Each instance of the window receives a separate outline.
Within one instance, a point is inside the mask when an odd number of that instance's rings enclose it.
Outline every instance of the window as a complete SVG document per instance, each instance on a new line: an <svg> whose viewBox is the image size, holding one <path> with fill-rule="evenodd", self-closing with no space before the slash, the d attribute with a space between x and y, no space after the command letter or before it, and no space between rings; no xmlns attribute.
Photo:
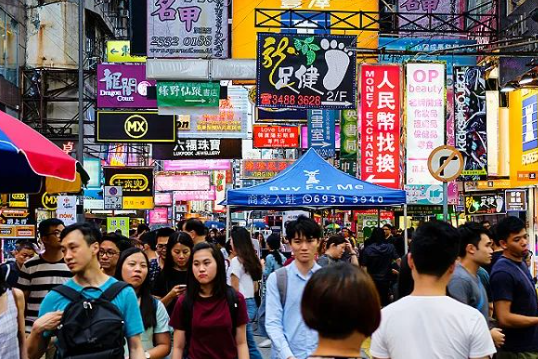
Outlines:
<svg viewBox="0 0 538 359"><path fill-rule="evenodd" d="M4 11L0 8L0 75L13 84L18 85L18 60L19 24Z"/></svg>

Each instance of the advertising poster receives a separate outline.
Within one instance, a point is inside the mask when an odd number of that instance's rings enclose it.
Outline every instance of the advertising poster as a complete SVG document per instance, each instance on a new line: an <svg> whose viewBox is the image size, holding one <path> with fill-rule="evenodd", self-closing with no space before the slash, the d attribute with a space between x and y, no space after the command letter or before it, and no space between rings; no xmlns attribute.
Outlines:
<svg viewBox="0 0 538 359"><path fill-rule="evenodd" d="M238 159L242 158L242 139L192 139L178 138L175 145L156 144L152 146L152 156L154 159L165 160L195 159Z"/></svg>
<svg viewBox="0 0 538 359"><path fill-rule="evenodd" d="M504 193L502 194L481 194L465 195L465 215L482 215L501 214L506 213Z"/></svg>
<svg viewBox="0 0 538 359"><path fill-rule="evenodd" d="M160 115L156 112L97 111L96 124L95 141L99 143L113 142L132 143L141 142L145 143L172 142L176 142L176 116L168 115Z"/></svg>
<svg viewBox="0 0 538 359"><path fill-rule="evenodd" d="M299 130L298 126L282 126L260 125L253 125L253 146L256 148L299 148Z"/></svg>
<svg viewBox="0 0 538 359"><path fill-rule="evenodd" d="M461 153L464 159L464 167L460 179L474 181L487 178L487 133L486 90L485 67L454 67L454 97L455 135L455 146Z"/></svg>
<svg viewBox="0 0 538 359"><path fill-rule="evenodd" d="M294 163L294 160L243 160L241 163L242 172L241 175L242 179L270 179L289 167Z"/></svg>
<svg viewBox="0 0 538 359"><path fill-rule="evenodd" d="M371 183L379 184L387 187L399 189L401 181L400 176L400 141L400 65L361 65L361 72L361 156L361 179Z"/></svg>
<svg viewBox="0 0 538 359"><path fill-rule="evenodd" d="M122 187L123 205L123 210L134 209L153 209L154 205L153 200L153 167L104 167L103 169L105 180L105 186L115 186Z"/></svg>
<svg viewBox="0 0 538 359"><path fill-rule="evenodd" d="M98 64L97 69L97 77L98 81L97 86L98 91L97 96L97 108L129 108L152 109L157 108L157 101L148 99L147 96L147 88L151 86L155 86L156 81L146 80L146 65Z"/></svg>
<svg viewBox="0 0 538 359"><path fill-rule="evenodd" d="M228 58L228 7L229 1L225 0L200 1L184 0L152 0L147 2L147 56L159 58Z"/></svg>
<svg viewBox="0 0 538 359"><path fill-rule="evenodd" d="M445 115L446 103L445 80L445 65L438 63L407 63L406 68L406 97L407 131L407 178L406 185L413 185L440 184L430 175L427 164L429 155L433 149L445 144Z"/></svg>
<svg viewBox="0 0 538 359"><path fill-rule="evenodd" d="M324 110L317 109L313 110L308 110L308 147L315 149L317 153L325 159L334 158L336 146L335 123L339 113L334 110Z"/></svg>
<svg viewBox="0 0 538 359"><path fill-rule="evenodd" d="M344 35L319 35L277 34L259 33L258 38L257 77L257 106L273 108L332 109L356 109L355 99L356 93L356 52L347 50L356 46L356 37Z"/></svg>
<svg viewBox="0 0 538 359"><path fill-rule="evenodd" d="M76 212L77 207L76 200L76 196L58 196L58 206L56 212L56 217L64 222L65 226L77 223Z"/></svg>

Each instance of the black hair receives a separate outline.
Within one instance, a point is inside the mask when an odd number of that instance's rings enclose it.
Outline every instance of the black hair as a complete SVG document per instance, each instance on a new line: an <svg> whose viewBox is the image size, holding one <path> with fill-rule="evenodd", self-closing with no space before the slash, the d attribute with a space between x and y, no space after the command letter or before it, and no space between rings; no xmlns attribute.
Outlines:
<svg viewBox="0 0 538 359"><path fill-rule="evenodd" d="M282 257L280 251L281 244L281 240L280 235L276 233L273 233L267 237L267 243L275 260L281 267L282 263Z"/></svg>
<svg viewBox="0 0 538 359"><path fill-rule="evenodd" d="M423 224L415 231L411 245L410 252L417 271L420 274L431 275L439 278L443 276L446 272L455 262L458 255L460 238L457 229L447 223L434 220Z"/></svg>
<svg viewBox="0 0 538 359"><path fill-rule="evenodd" d="M166 255L164 264L162 272L166 275L173 273L175 264L171 253L174 246L179 243L188 247L192 251L194 244L192 239L187 233L183 232L173 232L169 237L166 247Z"/></svg>
<svg viewBox="0 0 538 359"><path fill-rule="evenodd" d="M15 250L18 251L25 249L33 250L35 252L36 250L35 245L30 241L26 239L22 239L22 240L17 241L15 245Z"/></svg>
<svg viewBox="0 0 538 359"><path fill-rule="evenodd" d="M38 231L41 237L46 236L48 233L49 235L50 227L54 227L62 225L65 223L61 220L56 218L50 218L40 222L38 227Z"/></svg>
<svg viewBox="0 0 538 359"><path fill-rule="evenodd" d="M151 231L150 230L149 226L143 223L141 223L137 226L136 233L139 234L140 234L145 231L147 232Z"/></svg>
<svg viewBox="0 0 538 359"><path fill-rule="evenodd" d="M157 231L148 231L150 232L146 232L140 236L140 240L143 244L147 244L154 252L156 250L157 238Z"/></svg>
<svg viewBox="0 0 538 359"><path fill-rule="evenodd" d="M84 238L88 245L98 242L100 242L102 236L100 230L93 224L87 222L83 223L76 223L68 226L64 228L60 235L60 240L63 240L66 236L72 232L77 230L82 233Z"/></svg>
<svg viewBox="0 0 538 359"><path fill-rule="evenodd" d="M329 237L327 241L326 242L326 249L329 249L330 246L334 244L336 246L340 245L341 244L346 243L346 239L343 236L339 235L334 235L330 237Z"/></svg>
<svg viewBox="0 0 538 359"><path fill-rule="evenodd" d="M394 228L391 224L385 223L387 224L384 224L381 228L387 227L387 228L391 230Z"/></svg>
<svg viewBox="0 0 538 359"><path fill-rule="evenodd" d="M138 296L140 299L140 311L145 329L155 327L157 323L155 300L151 294L151 287L149 275L149 260L144 251L136 247L132 247L121 253L116 267L115 278L120 281L124 281L122 274L123 265L127 258L136 253L142 253L146 261L148 272L138 291Z"/></svg>
<svg viewBox="0 0 538 359"><path fill-rule="evenodd" d="M118 249L120 253L132 247L130 240L126 237L120 234L113 233L109 233L104 235L103 235L99 241L100 245L101 244L105 241L109 241L115 244Z"/></svg>
<svg viewBox="0 0 538 359"><path fill-rule="evenodd" d="M201 242L194 246L189 260L187 272L187 286L186 297L194 304L199 298L200 288L200 284L196 279L193 272L193 266L194 256L197 251L208 249L210 251L217 264L217 269L215 278L213 281L213 291L212 296L218 298L224 298L226 294L227 286L226 270L225 266L224 257L221 251L214 245L207 242Z"/></svg>
<svg viewBox="0 0 538 359"><path fill-rule="evenodd" d="M156 237L158 238L161 237L169 237L175 232L174 229L173 229L169 227L162 227L164 228L159 228L157 231Z"/></svg>
<svg viewBox="0 0 538 359"><path fill-rule="evenodd" d="M458 232L460 237L460 241L459 256L463 258L466 256L467 252L466 248L470 244L478 249L479 244L481 240L481 234L489 235L488 231L480 224L473 222L468 222L458 228Z"/></svg>
<svg viewBox="0 0 538 359"><path fill-rule="evenodd" d="M191 218L186 221L184 225L185 227L185 231L188 232L193 231L195 232L197 236L204 236L206 233L206 228L204 224L204 223L197 219Z"/></svg>
<svg viewBox="0 0 538 359"><path fill-rule="evenodd" d="M520 218L512 216L507 216L498 223L496 227L496 233L495 237L496 243L498 246L501 240L506 241L511 234L519 234L522 230L526 228L525 224Z"/></svg>
<svg viewBox="0 0 538 359"><path fill-rule="evenodd" d="M314 220L303 215L301 215L294 221L290 221L286 226L286 239L291 240L297 236L304 235L308 239L315 238L320 239L322 235L322 231L321 228Z"/></svg>
<svg viewBox="0 0 538 359"><path fill-rule="evenodd" d="M246 273L250 275L253 281L261 280L263 269L260 261L255 251L249 232L244 227L232 227L231 236L233 243L233 247L240 261L244 268Z"/></svg>
<svg viewBox="0 0 538 359"><path fill-rule="evenodd" d="M486 224L490 224L491 226L491 222L488 220L484 220L480 222L480 225L483 226Z"/></svg>
<svg viewBox="0 0 538 359"><path fill-rule="evenodd" d="M370 242L370 244L378 243L383 243L385 240L385 235L383 229L377 227L373 229L371 234L369 238Z"/></svg>

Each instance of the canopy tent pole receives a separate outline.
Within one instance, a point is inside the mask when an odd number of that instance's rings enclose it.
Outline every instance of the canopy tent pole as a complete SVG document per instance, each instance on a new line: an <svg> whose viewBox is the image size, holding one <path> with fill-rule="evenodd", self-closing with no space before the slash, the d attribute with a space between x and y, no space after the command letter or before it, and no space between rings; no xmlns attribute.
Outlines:
<svg viewBox="0 0 538 359"><path fill-rule="evenodd" d="M226 207L226 242L228 242L230 238L231 230L231 216L232 206L228 205Z"/></svg>
<svg viewBox="0 0 538 359"><path fill-rule="evenodd" d="M404 204L403 206L404 216L404 244L405 252L407 255L408 251L408 227L407 229L408 224L407 205L408 204Z"/></svg>
<svg viewBox="0 0 538 359"><path fill-rule="evenodd" d="M377 227L380 228L381 228L381 210L379 207L377 210L377 225L378 223Z"/></svg>

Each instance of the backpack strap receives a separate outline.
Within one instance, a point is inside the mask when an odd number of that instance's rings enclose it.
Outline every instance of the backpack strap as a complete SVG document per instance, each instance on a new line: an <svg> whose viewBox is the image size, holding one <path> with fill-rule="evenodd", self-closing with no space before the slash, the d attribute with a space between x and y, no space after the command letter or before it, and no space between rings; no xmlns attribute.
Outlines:
<svg viewBox="0 0 538 359"><path fill-rule="evenodd" d="M55 287L52 290L58 293L68 299L72 302L74 302L78 300L82 297L81 293L68 286L64 285L59 285Z"/></svg>
<svg viewBox="0 0 538 359"><path fill-rule="evenodd" d="M279 292L282 309L284 309L286 301L287 291L287 269L283 267L275 271L277 283L278 292Z"/></svg>
<svg viewBox="0 0 538 359"><path fill-rule="evenodd" d="M110 287L106 289L100 297L100 298L104 299L108 301L112 301L121 291L130 285L122 281L118 281L118 282L113 283Z"/></svg>
<svg viewBox="0 0 538 359"><path fill-rule="evenodd" d="M226 294L226 298L230 313L232 321L232 329L234 334L235 334L237 326L238 303L238 299L237 294L234 288L227 286Z"/></svg>

